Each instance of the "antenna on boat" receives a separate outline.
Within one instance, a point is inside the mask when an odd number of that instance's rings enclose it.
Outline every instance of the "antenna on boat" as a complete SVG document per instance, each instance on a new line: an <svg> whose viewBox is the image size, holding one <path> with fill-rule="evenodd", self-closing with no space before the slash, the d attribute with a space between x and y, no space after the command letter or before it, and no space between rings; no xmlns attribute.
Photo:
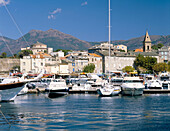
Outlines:
<svg viewBox="0 0 170 131"><path fill-rule="evenodd" d="M8 9L4 0L2 0L2 1L4 5L6 10L11 18L13 22L17 28L21 36L21 38L23 38L25 42L26 42L28 46L30 46L28 42L26 40L22 32L16 22L14 18Z"/></svg>
<svg viewBox="0 0 170 131"><path fill-rule="evenodd" d="M109 45L109 59L108 63L109 71L109 84L110 82L110 58L111 52L110 51L111 51L110 47L111 41L110 34L111 36L111 31L110 26L111 28L110 23L110 0L109 1L109 36L108 41Z"/></svg>
<svg viewBox="0 0 170 131"><path fill-rule="evenodd" d="M11 128L11 124L10 123L6 118L2 111L0 109L1 114L2 114L6 121L9 125ZM1 109L1 104L0 107Z"/></svg>

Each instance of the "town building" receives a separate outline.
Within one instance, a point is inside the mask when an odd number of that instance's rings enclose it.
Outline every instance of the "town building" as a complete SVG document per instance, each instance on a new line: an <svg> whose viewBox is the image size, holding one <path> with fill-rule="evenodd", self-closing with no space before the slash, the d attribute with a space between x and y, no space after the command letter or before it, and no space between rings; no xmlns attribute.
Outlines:
<svg viewBox="0 0 170 131"><path fill-rule="evenodd" d="M113 45L113 44L106 43L102 43L99 45L95 45L88 49L88 53L93 53L103 51L109 51L109 47L110 45L110 50L113 51L118 51Z"/></svg>
<svg viewBox="0 0 170 131"><path fill-rule="evenodd" d="M25 56L21 59L20 60L20 67L21 72L26 73L40 73L42 69L45 69L46 71L46 73L53 74L68 74L69 72L69 68L68 63L64 62L63 63L61 59L59 58L61 57L53 57L48 54L44 53L39 53L35 55L30 54L29 56Z"/></svg>
<svg viewBox="0 0 170 131"><path fill-rule="evenodd" d="M116 45L114 46L117 50L127 52L127 46L123 45Z"/></svg>
<svg viewBox="0 0 170 131"><path fill-rule="evenodd" d="M94 53L89 53L88 58L89 62L88 60L88 64L92 63L96 66L95 67L94 73L101 74L102 72L102 56L98 55Z"/></svg>
<svg viewBox="0 0 170 131"><path fill-rule="evenodd" d="M57 52L51 52L50 54L51 56L60 57L64 57L64 52L61 50Z"/></svg>
<svg viewBox="0 0 170 131"><path fill-rule="evenodd" d="M168 63L170 60L170 46L164 46L160 49L158 49L160 60L162 62Z"/></svg>
<svg viewBox="0 0 170 131"><path fill-rule="evenodd" d="M135 49L135 52L143 52L143 49Z"/></svg>
<svg viewBox="0 0 170 131"><path fill-rule="evenodd" d="M29 56L25 56L21 59L20 60L20 71L23 73L29 73L27 72L37 73L41 72L42 69L44 69L46 62L49 62L51 57L50 55L46 54L40 54L42 53L35 55L30 54Z"/></svg>
<svg viewBox="0 0 170 131"><path fill-rule="evenodd" d="M133 68L134 64L134 60L136 59L136 55L132 52L131 53L119 52L111 52L110 58L109 56L109 52L107 51L101 51L97 53L102 56L102 61L103 73L108 73L109 71L112 72L118 71L122 71L123 68L127 66L132 66Z"/></svg>
<svg viewBox="0 0 170 131"><path fill-rule="evenodd" d="M53 48L47 48L47 45L44 44L37 41L38 42L32 45L30 46L32 47L21 48L21 50L30 50L34 53L32 54L36 54L40 52L50 54L52 51L53 53Z"/></svg>
<svg viewBox="0 0 170 131"><path fill-rule="evenodd" d="M150 37L148 33L148 32L147 30L143 41L143 52L151 52L152 51L151 48L151 41Z"/></svg>

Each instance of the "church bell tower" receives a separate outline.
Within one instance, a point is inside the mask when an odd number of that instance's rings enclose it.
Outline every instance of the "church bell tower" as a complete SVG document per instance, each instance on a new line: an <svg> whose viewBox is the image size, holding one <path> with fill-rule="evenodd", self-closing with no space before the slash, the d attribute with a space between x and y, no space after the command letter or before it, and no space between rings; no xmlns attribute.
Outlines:
<svg viewBox="0 0 170 131"><path fill-rule="evenodd" d="M151 40L149 36L148 31L146 31L146 32L143 43L143 51L146 52L151 52Z"/></svg>

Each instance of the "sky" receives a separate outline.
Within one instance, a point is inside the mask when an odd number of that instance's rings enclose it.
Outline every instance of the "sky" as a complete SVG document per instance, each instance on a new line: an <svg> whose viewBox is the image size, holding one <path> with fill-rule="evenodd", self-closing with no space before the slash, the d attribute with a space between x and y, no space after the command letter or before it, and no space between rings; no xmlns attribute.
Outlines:
<svg viewBox="0 0 170 131"><path fill-rule="evenodd" d="M51 29L55 29L83 40L91 42L102 41L108 41L108 0L0 0L0 33L4 36L14 39L18 39L20 37L24 34L28 33L32 29L45 31ZM127 40L132 38L139 37L145 35L147 29L150 35L170 35L170 0L111 0L111 40ZM10 14L12 17L11 19Z"/></svg>

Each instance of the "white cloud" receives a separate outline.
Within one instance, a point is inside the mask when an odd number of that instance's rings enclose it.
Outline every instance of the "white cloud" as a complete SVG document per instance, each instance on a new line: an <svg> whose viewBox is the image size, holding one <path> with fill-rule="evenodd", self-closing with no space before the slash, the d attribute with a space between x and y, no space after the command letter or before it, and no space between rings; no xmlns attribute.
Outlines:
<svg viewBox="0 0 170 131"><path fill-rule="evenodd" d="M53 11L49 13L48 18L49 19L55 19L55 15L59 13L61 13L62 9L60 8L58 8Z"/></svg>
<svg viewBox="0 0 170 131"><path fill-rule="evenodd" d="M84 6L88 4L86 0L85 2L82 3L81 6Z"/></svg>
<svg viewBox="0 0 170 131"><path fill-rule="evenodd" d="M0 0L0 6L2 6L6 5L10 3L10 0Z"/></svg>
<svg viewBox="0 0 170 131"><path fill-rule="evenodd" d="M48 15L48 19L55 19L55 16L53 15Z"/></svg>
<svg viewBox="0 0 170 131"><path fill-rule="evenodd" d="M61 13L62 9L61 8L57 8L57 9L50 13L52 14Z"/></svg>

